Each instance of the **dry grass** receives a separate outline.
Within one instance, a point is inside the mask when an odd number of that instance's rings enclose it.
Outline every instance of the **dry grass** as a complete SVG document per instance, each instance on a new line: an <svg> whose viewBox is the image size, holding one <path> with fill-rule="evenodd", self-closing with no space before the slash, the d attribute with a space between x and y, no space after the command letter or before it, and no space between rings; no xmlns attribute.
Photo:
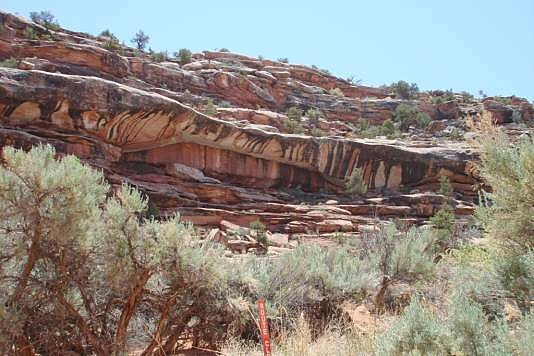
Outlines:
<svg viewBox="0 0 534 356"><path fill-rule="evenodd" d="M282 332L272 343L273 354L284 356L319 356L342 355L371 355L374 351L374 337L371 335L366 335L352 328L342 328L332 324L322 335L315 339L312 336L312 331L302 316L295 322L295 326L292 331ZM263 356L261 344L248 344L235 340L229 340L222 348L222 354L230 356Z"/></svg>

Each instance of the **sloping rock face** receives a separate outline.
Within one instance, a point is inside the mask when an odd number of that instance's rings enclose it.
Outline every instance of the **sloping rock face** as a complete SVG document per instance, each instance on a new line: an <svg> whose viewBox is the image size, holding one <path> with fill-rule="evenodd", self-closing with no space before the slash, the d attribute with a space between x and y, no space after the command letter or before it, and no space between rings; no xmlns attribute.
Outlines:
<svg viewBox="0 0 534 356"><path fill-rule="evenodd" d="M65 132L72 130L98 140L113 148L109 158L115 161L132 161L164 166L175 164L182 164L204 171L206 175L243 185L258 187L299 187L313 192L321 189L342 190L344 180L355 167L363 167L365 180L372 189L398 190L401 185L415 186L434 181L443 173L463 182L471 182L466 168L471 155L465 152L440 148L415 148L398 146L386 141L369 141L322 138L274 133L255 128L241 127L235 124L209 117L171 99L101 79L50 73L39 71L24 71L13 69L0 69L0 106L3 123L15 127L27 127L47 125Z"/></svg>
<svg viewBox="0 0 534 356"><path fill-rule="evenodd" d="M427 142L378 139L355 139L339 136L351 131L361 117L376 125L391 117L400 103L413 105L441 120L456 120L464 109L454 102L436 104L421 100L404 101L390 97L385 89L356 85L313 68L221 52L196 53L192 63L182 65L176 60L156 63L147 55L125 48L115 51L107 50L102 38L64 30L54 32L15 16L0 12L0 60L15 58L15 68L0 68L0 146L10 145L27 149L38 143L52 144L60 154L69 153L102 170L114 186L126 182L148 193L163 215L178 212L197 225L219 226L224 221L244 226L259 218L272 231L284 234L327 234L339 231L357 234L368 229L378 217L403 219L410 223L419 223L438 209L445 199L462 215L470 214L478 180L472 163L477 155L462 143L431 144ZM294 104L304 109L320 109L325 115L314 125L331 133L327 138L285 133L285 110ZM345 193L345 181L356 168L361 168L370 191L365 199ZM447 198L425 192L438 190L441 176L449 177L455 196ZM220 106L208 116L200 111L210 97ZM531 105L512 101L525 117L532 114ZM32 28L38 39L28 39L23 36L27 28ZM503 108L487 104L489 110L499 111ZM309 118L302 122L310 132Z"/></svg>

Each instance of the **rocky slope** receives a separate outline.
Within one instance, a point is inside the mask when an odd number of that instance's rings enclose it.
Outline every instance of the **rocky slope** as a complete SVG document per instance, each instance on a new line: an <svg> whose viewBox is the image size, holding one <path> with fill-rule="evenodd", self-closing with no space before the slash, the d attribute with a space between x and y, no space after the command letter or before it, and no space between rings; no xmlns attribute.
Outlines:
<svg viewBox="0 0 534 356"><path fill-rule="evenodd" d="M0 60L5 59L11 68L0 68L0 146L11 145L26 148L37 143L51 143L60 153L73 153L90 164L103 170L113 184L127 182L137 186L151 196L162 215L178 212L199 226L220 226L224 231L212 230L210 235L240 250L259 247L252 237L242 239L235 246L228 242L228 235L247 235L240 228L259 218L273 233L271 242L284 248L291 245L287 234L319 237L339 230L356 234L371 228L377 220L395 217L418 224L430 216L446 201L454 206L458 215L470 215L478 181L472 164L477 155L463 142L435 142L431 139L451 127L465 128L464 116L474 116L484 108L492 114L496 122L505 123L519 116L526 122L532 119L532 104L514 97L504 103L490 99L466 103L457 98L446 102L434 102L429 94L421 94L414 100L403 100L393 97L388 89L359 86L309 67L253 58L226 52L206 52L194 55L191 63L181 65L176 58L156 63L151 56L123 47L108 50L107 39L63 30L52 31L13 15L0 12ZM397 106L402 103L415 107L433 117L433 132L412 130L400 140L354 138L354 127L362 118L372 124L379 124L393 117ZM313 122L308 117L302 120L302 134L288 134L285 111L292 106L320 110L324 116ZM344 182L356 167L363 169L363 178L369 188L368 196L356 198L344 192ZM442 175L448 177L454 190L454 198L436 195ZM203 114L209 99L219 105L210 115ZM321 129L325 137L310 136L313 128ZM29 27L35 36L28 40Z"/></svg>

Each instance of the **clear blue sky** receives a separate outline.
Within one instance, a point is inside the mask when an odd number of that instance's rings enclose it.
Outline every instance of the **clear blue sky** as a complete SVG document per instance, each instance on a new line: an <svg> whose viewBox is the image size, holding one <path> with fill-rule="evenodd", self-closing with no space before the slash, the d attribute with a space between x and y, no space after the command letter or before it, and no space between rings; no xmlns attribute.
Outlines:
<svg viewBox="0 0 534 356"><path fill-rule="evenodd" d="M3 0L0 8L28 17L29 11L50 10L64 27L94 34L108 28L127 43L138 29L142 29L151 37L150 46L155 50L167 50L171 53L183 47L196 51L226 47L234 52L255 56L262 55L267 58L289 57L290 62L317 66L328 70L340 77L354 76L365 84L374 86L402 79L417 83L421 89L452 89L456 91L469 91L475 94L481 89L489 95L517 95L534 100L534 0L484 1L475 0L419 1L410 0L388 1L343 1L339 0L317 1L246 1L218 0L162 1L154 0L132 1L91 0L87 1L45 1Z"/></svg>

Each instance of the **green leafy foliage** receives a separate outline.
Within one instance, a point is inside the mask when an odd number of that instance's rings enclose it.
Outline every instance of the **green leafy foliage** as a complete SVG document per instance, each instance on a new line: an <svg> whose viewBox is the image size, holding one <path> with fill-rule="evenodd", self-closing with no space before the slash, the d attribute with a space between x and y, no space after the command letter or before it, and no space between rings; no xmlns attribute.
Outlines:
<svg viewBox="0 0 534 356"><path fill-rule="evenodd" d="M395 111L395 121L400 123L400 130L407 130L410 126L414 126L418 128L423 129L429 125L432 120L427 114L419 111L415 107L405 104L400 104Z"/></svg>
<svg viewBox="0 0 534 356"><path fill-rule="evenodd" d="M303 114L302 110L295 106L291 106L287 111L286 116L287 116L289 120L300 122Z"/></svg>
<svg viewBox="0 0 534 356"><path fill-rule="evenodd" d="M417 94L419 93L419 89L417 84L415 83L410 84L405 81L401 80L399 81L390 85L390 89L398 96L402 99L412 99L416 98Z"/></svg>
<svg viewBox="0 0 534 356"><path fill-rule="evenodd" d="M33 30L34 29L30 27L26 27L23 32L23 35L26 39L31 40L37 40L38 38L38 37Z"/></svg>
<svg viewBox="0 0 534 356"><path fill-rule="evenodd" d="M347 192L354 194L365 194L368 189L367 185L363 177L363 168L355 167L350 175L346 181L345 187Z"/></svg>
<svg viewBox="0 0 534 356"><path fill-rule="evenodd" d="M181 48L176 54L175 52L175 57L177 57L180 62L181 65L191 63L192 59L192 53L189 49L185 48Z"/></svg>
<svg viewBox="0 0 534 356"><path fill-rule="evenodd" d="M412 298L411 302L402 315L387 332L384 336L380 337L377 342L377 355L443 355L451 353L449 344L450 334L443 322L437 317L426 309L417 298Z"/></svg>
<svg viewBox="0 0 534 356"><path fill-rule="evenodd" d="M492 192L483 192L482 197L482 203L477 209L477 215L492 238L502 243L504 247L514 250L519 253L524 253L534 248L534 221L532 217L532 208L534 204L534 140L530 138L520 141L516 146L512 145L503 133L498 132L494 135L481 136L480 144L481 156L480 171L482 176L492 188Z"/></svg>
<svg viewBox="0 0 534 356"><path fill-rule="evenodd" d="M203 111L206 115L211 116L216 116L217 114L217 108L211 98L208 98L208 99L205 105L204 106Z"/></svg>
<svg viewBox="0 0 534 356"><path fill-rule="evenodd" d="M101 173L83 164L74 155L56 159L54 149L48 146L40 146L25 152L6 147L3 152L5 167L0 167L0 247L2 251L0 262L0 329L0 350L4 353L17 352L27 346L42 354L66 354L76 345L86 345L86 351L100 355L119 353L124 350L130 323L135 317L143 317L151 323L152 336L167 340L165 344L150 343L147 347L147 354L160 347L165 353L170 353L176 342L170 330L179 334L192 326L206 331L201 337L206 340L221 338L227 330L216 320L233 320L240 324L234 308L228 301L236 294L222 287L227 285L221 266L222 251L209 244L199 244L189 225L182 224L177 216L161 222L141 218L149 204L139 191L125 185L112 194ZM198 318L201 323L189 323L192 317Z"/></svg>
<svg viewBox="0 0 534 356"><path fill-rule="evenodd" d="M266 232L267 230L265 225L258 219L254 221L253 221L249 224L249 228L254 232L254 236L258 242L266 246L268 243Z"/></svg>
<svg viewBox="0 0 534 356"><path fill-rule="evenodd" d="M158 52L154 52L150 54L151 59L156 62L163 62L167 60L168 58L168 52L166 51L162 51Z"/></svg>
<svg viewBox="0 0 534 356"><path fill-rule="evenodd" d="M314 109L308 109L304 115L304 116L308 118L310 124L314 126L316 126L318 123L320 118L321 118L324 116L322 112L320 110Z"/></svg>
<svg viewBox="0 0 534 356"><path fill-rule="evenodd" d="M454 225L455 217L454 212L451 206L447 204L443 204L440 208L430 219L431 223L435 229L446 230L452 233L454 230Z"/></svg>
<svg viewBox="0 0 534 356"><path fill-rule="evenodd" d="M0 62L0 67L9 68L16 68L17 66L17 62L16 58L11 57Z"/></svg>
<svg viewBox="0 0 534 356"><path fill-rule="evenodd" d="M341 89L336 87L328 90L328 94L333 95L339 97L343 97L344 95Z"/></svg>

